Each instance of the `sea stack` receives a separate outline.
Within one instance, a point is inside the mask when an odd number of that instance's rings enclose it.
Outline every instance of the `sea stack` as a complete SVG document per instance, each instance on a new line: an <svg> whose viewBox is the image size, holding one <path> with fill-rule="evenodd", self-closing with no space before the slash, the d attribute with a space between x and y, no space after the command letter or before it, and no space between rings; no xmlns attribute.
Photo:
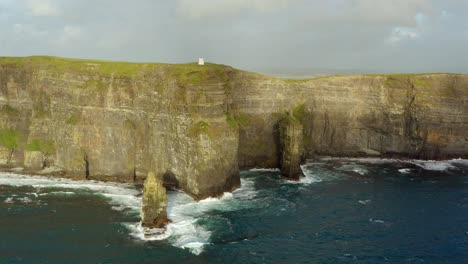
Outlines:
<svg viewBox="0 0 468 264"><path fill-rule="evenodd" d="M281 174L285 177L291 180L299 180L303 174L300 165L302 156L303 130L303 126L295 117L288 113L286 113L284 117L280 120L279 125L280 147L281 147L280 154L280 162Z"/></svg>
<svg viewBox="0 0 468 264"><path fill-rule="evenodd" d="M144 183L144 188L142 202L141 216L142 226L149 228L162 228L166 226L170 221L167 217L167 213L166 211L168 203L166 191L161 180L157 179L154 173L150 172L147 177Z"/></svg>

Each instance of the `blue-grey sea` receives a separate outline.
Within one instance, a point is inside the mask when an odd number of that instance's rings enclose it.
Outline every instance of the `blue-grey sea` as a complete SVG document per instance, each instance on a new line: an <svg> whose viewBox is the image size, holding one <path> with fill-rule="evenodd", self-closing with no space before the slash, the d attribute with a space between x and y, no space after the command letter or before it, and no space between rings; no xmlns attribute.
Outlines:
<svg viewBox="0 0 468 264"><path fill-rule="evenodd" d="M139 226L139 210L141 198L141 186L133 185L27 176L5 173L0 173L0 263L468 263L468 160L438 161L407 161L368 159L324 159L302 165L305 176L300 182L290 182L282 178L277 170L255 169L241 172L241 188L218 199L209 199L197 202L181 192L170 191L168 213L172 222L163 233L152 234Z"/></svg>

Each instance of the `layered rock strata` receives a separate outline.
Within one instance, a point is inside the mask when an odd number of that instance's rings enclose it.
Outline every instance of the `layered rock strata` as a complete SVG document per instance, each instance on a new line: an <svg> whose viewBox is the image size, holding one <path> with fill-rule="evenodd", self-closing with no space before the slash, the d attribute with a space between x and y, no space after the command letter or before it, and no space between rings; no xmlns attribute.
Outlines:
<svg viewBox="0 0 468 264"><path fill-rule="evenodd" d="M312 158L316 155L351 156L391 156L432 159L468 157L468 76L453 74L334 76L302 80L285 80L237 70L227 66L211 64L200 66L193 64L144 64L66 59L50 57L30 57L26 58L0 58L0 162L6 168L25 167L27 172L51 171L61 176L113 181L143 181L151 171L167 185L181 189L197 199L221 195L240 186L239 168L266 167L280 167L281 156L278 124L285 112L289 112L302 126L304 158Z"/></svg>
<svg viewBox="0 0 468 264"><path fill-rule="evenodd" d="M280 120L279 124L280 156L280 166L281 172L283 176L292 180L299 180L300 177L303 176L302 171L300 166L301 164L303 140L303 127L293 116L286 112L285 116Z"/></svg>

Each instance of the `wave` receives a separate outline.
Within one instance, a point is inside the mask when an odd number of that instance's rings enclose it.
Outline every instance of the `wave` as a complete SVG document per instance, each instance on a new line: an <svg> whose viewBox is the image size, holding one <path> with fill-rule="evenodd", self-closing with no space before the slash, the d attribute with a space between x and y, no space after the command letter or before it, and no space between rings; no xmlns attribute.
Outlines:
<svg viewBox="0 0 468 264"><path fill-rule="evenodd" d="M187 249L192 253L198 255L202 253L206 245L210 244L211 231L198 223L199 219L203 218L204 214L212 210L231 211L246 207L254 204L246 202L255 198L256 194L253 180L249 179L241 179L241 187L231 193L225 193L221 198L208 198L197 202L183 192L173 191L168 192L168 217L172 222L167 226L165 230L155 230L152 234L150 230L143 227L138 223L127 223L126 226L130 231L132 236L137 239L146 241L163 240L167 239L172 245L180 248Z"/></svg>
<svg viewBox="0 0 468 264"><path fill-rule="evenodd" d="M375 165L384 164L398 163L407 164L411 164L421 168L425 170L432 171L445 171L454 170L458 169L458 166L468 166L468 160L464 159L440 160L442 161L428 160L409 159L407 160L403 159L375 158L340 158L327 157L323 158L320 158L320 161L347 161L359 163L364 164L377 164ZM362 173L359 171L354 171L360 174ZM399 172L406 173L401 171Z"/></svg>
<svg viewBox="0 0 468 264"><path fill-rule="evenodd" d="M249 171L254 172L280 172L280 169L276 168L252 168L254 169L250 169Z"/></svg>
<svg viewBox="0 0 468 264"><path fill-rule="evenodd" d="M450 170L457 169L457 167L453 165L451 161L443 161L423 160L412 160L411 163L425 170L434 171L446 171Z"/></svg>
<svg viewBox="0 0 468 264"><path fill-rule="evenodd" d="M128 229L131 236L136 239L145 241L166 240L174 246L188 250L192 253L197 255L203 252L205 246L210 243L211 232L205 227L197 222L207 211L216 210L230 211L255 205L254 199L256 195L253 179L241 179L241 187L231 193L225 193L221 198L210 198L197 202L185 193L178 191L168 191L168 217L172 222L163 230L153 230L142 227L140 223L121 223ZM66 179L21 175L10 173L0 173L0 185L15 186L15 187L30 186L37 188L39 193L31 193L35 198L50 195L74 195L79 193L75 190L87 190L107 198L113 210L120 211L128 210L136 214L140 213L141 200L139 196L140 192L132 184L108 183L93 181L77 181ZM4 203L13 203L18 199L11 197L6 199ZM23 202L29 202L30 198L26 197Z"/></svg>
<svg viewBox="0 0 468 264"><path fill-rule="evenodd" d="M403 174L410 174L411 173L411 169L407 168L402 168L404 169L399 169L398 171Z"/></svg>

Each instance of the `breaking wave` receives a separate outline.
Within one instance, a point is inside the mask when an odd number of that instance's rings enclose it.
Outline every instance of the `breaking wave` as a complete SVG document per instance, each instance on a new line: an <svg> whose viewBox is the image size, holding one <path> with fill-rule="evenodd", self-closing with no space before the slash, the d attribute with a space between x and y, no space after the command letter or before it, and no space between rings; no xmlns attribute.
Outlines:
<svg viewBox="0 0 468 264"><path fill-rule="evenodd" d="M207 212L214 209L228 211L254 205L245 201L255 198L256 193L253 180L247 179L241 179L242 187L231 193L226 193L220 198L209 198L198 202L183 192L173 191L168 191L168 217L172 222L163 230L152 230L142 227L140 223L123 223L132 237L143 241L166 240L174 246L189 250L194 254L200 254L205 246L210 243L211 231L196 222ZM6 198L3 202L8 203L20 202L27 203L33 199L45 196L54 196L73 195L77 194L77 190L87 190L107 198L113 210L120 211L129 211L139 215L141 203L140 191L132 184L107 183L95 181L77 181L66 179L21 175L10 173L0 173L0 185L4 185L17 187L28 186L35 187L38 193L31 193L26 197L21 198L13 197Z"/></svg>
<svg viewBox="0 0 468 264"><path fill-rule="evenodd" d="M440 160L442 161L428 160L407 160L403 159L375 158L338 158L326 157L319 160L322 161L338 161L355 162L361 164L368 164L381 165L394 163L409 164L414 165L425 170L430 171L444 171L455 170L461 167L468 167L468 160L464 159ZM366 171L355 167L356 168L351 168L351 170L362 175L366 174ZM344 165L338 169L345 170L349 170L350 169L349 165ZM402 173L408 173L410 169L403 169L399 171Z"/></svg>

